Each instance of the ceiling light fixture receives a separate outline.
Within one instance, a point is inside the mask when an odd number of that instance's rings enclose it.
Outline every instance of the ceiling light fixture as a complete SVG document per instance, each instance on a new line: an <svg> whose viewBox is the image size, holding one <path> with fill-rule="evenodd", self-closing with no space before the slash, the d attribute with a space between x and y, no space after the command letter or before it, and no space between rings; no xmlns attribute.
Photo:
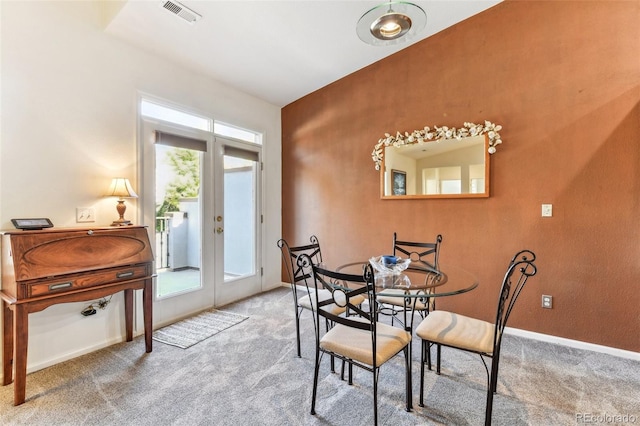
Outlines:
<svg viewBox="0 0 640 426"><path fill-rule="evenodd" d="M356 29L359 38L365 42L372 45L390 45L408 41L416 37L425 26L427 18L424 10L416 4L402 1L389 1L389 2L381 4L369 10L359 19Z"/></svg>

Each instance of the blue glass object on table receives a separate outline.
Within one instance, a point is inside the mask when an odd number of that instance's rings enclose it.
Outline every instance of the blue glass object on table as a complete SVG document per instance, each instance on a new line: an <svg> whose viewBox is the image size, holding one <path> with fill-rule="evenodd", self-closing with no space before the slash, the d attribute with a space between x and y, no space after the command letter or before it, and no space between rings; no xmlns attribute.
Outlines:
<svg viewBox="0 0 640 426"><path fill-rule="evenodd" d="M383 256L382 255L382 260L383 264L387 267L391 267L394 265L396 265L399 258L395 256L387 255Z"/></svg>

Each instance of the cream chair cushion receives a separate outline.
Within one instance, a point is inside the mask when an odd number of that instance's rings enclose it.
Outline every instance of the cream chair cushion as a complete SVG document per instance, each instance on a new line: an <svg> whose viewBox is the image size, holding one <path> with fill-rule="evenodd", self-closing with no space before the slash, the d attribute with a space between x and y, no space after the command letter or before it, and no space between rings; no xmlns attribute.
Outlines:
<svg viewBox="0 0 640 426"><path fill-rule="evenodd" d="M313 293L310 295L306 295L298 299L299 305L306 309L312 310L312 306L315 305L315 294ZM323 306L323 310L330 312L335 315L340 315L346 311L346 307L341 307L335 304L331 304L324 307ZM318 297L320 301L322 301L333 298L330 291L326 289L318 289ZM351 303L355 305L360 305L365 299L363 295L358 295L351 298Z"/></svg>
<svg viewBox="0 0 640 426"><path fill-rule="evenodd" d="M371 333L367 330L363 330L346 326L342 324L337 324L323 336L320 342L321 348L371 366L373 365ZM411 334L400 328L377 322L376 326L377 338L376 365L379 366L386 362L404 348L411 340ZM365 318L353 318L358 321L368 322Z"/></svg>
<svg viewBox="0 0 640 426"><path fill-rule="evenodd" d="M472 351L490 354L493 352L494 324L480 320L445 311L433 311L422 321L416 329L416 335L422 339L429 341Z"/></svg>
<svg viewBox="0 0 640 426"><path fill-rule="evenodd" d="M386 289L377 293L376 300L380 303L403 307L405 306L404 303L405 298L401 297L407 292L401 289ZM415 310L424 310L428 308L427 304L422 301L420 297L415 300ZM409 305L406 307L411 308L413 307L414 299L412 298ZM415 290L410 293L418 293Z"/></svg>

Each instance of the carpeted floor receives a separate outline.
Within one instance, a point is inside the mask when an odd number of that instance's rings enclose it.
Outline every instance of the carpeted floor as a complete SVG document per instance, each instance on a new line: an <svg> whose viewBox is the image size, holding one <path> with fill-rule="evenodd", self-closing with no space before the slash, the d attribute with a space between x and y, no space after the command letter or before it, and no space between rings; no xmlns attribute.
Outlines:
<svg viewBox="0 0 640 426"><path fill-rule="evenodd" d="M191 317L154 331L153 336L153 340L185 349L190 347L202 341L247 319L249 317L231 312L226 312L215 309L211 309Z"/></svg>
<svg viewBox="0 0 640 426"><path fill-rule="evenodd" d="M145 355L143 339L137 338L131 343L122 343L31 374L27 378L27 402L13 408L13 385L0 387L0 425L291 425L372 425L371 373L355 369L354 385L350 386L329 371L329 360L325 356L318 388L317 415L309 415L313 372L314 347L310 312L303 313L302 359L295 356L295 331L290 290L282 288L223 308L250 318L188 349L183 349L154 342L154 352ZM572 425L584 423L592 416L634 416L636 424L640 423L640 363L603 354L573 349L506 335L503 344L498 391L494 404L494 425ZM484 418L486 374L478 357L458 351L443 349L443 374L428 373L426 377L425 408L418 407L419 345L414 343L413 364L414 392L414 412L404 411L403 368L402 357L397 357L381 368L379 395L379 420L381 425L481 425Z"/></svg>

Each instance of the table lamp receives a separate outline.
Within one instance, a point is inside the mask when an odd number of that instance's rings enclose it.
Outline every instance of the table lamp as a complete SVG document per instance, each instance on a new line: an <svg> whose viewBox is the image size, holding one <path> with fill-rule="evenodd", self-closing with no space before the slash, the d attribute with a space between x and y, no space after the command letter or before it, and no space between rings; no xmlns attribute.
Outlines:
<svg viewBox="0 0 640 426"><path fill-rule="evenodd" d="M114 221L110 226L118 226L131 225L131 221L125 220L124 215L126 208L124 202L124 198L137 198L137 195L133 189L128 179L124 178L114 178L106 195L107 196L115 196L119 197L117 206L116 207L119 215L119 219Z"/></svg>

